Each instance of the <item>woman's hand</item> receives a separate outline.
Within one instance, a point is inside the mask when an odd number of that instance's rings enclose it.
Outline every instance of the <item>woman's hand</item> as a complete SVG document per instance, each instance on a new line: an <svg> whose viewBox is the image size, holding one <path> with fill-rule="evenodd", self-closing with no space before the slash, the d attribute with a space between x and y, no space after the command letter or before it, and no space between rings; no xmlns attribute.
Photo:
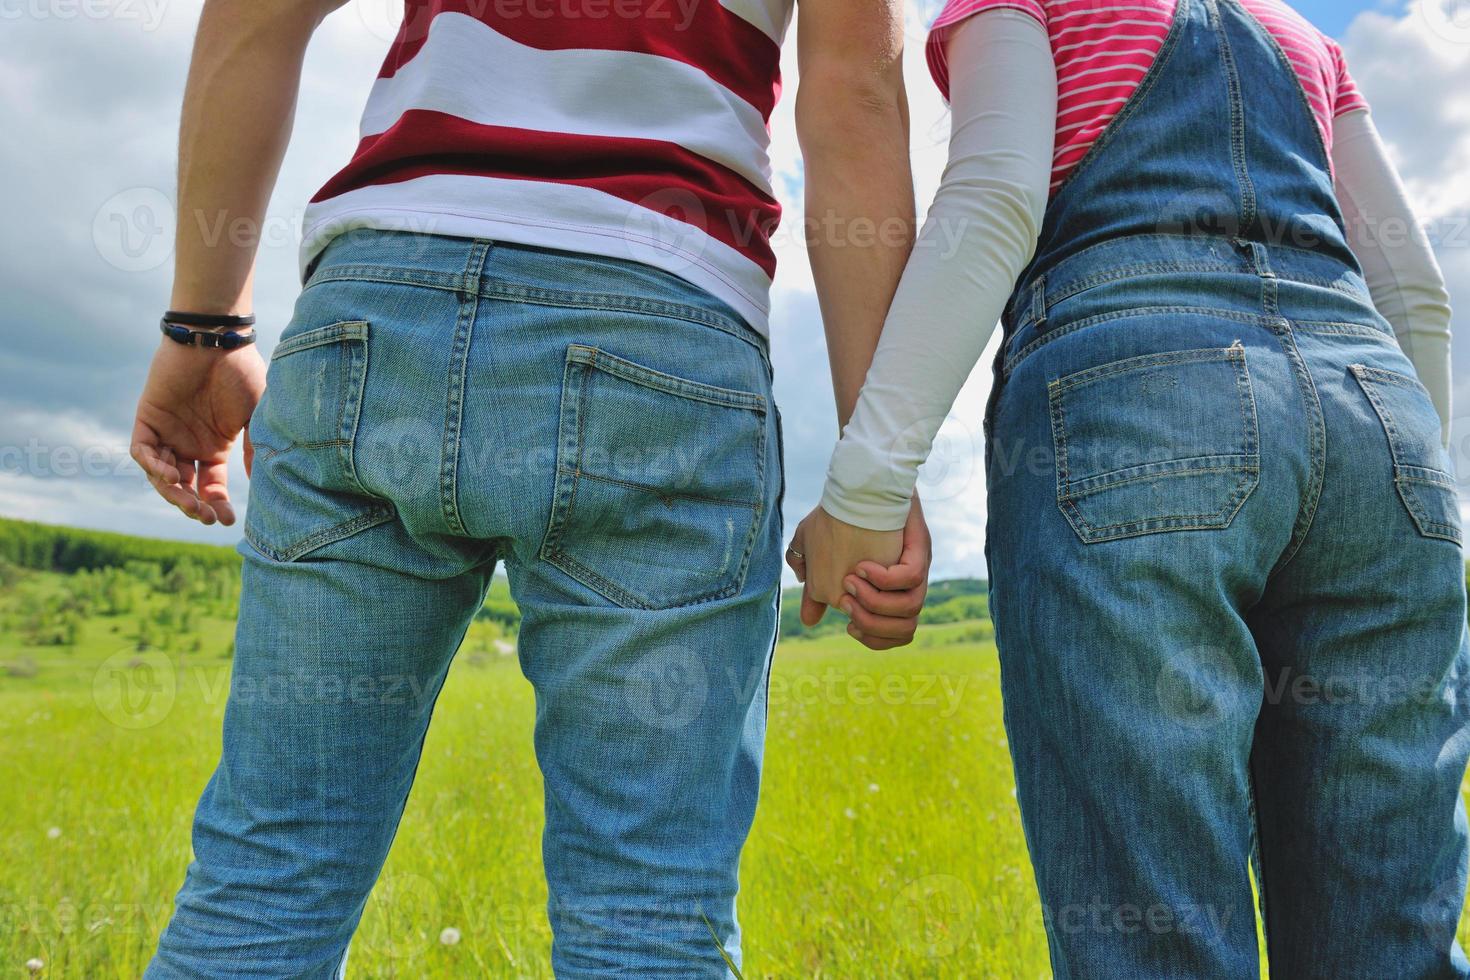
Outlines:
<svg viewBox="0 0 1470 980"><path fill-rule="evenodd" d="M266 367L254 344L228 351L186 346L164 338L156 352L137 410L130 451L160 495L189 517L207 525L217 522L232 526L236 517L227 491L227 460L234 441L246 426L265 388ZM245 445L247 474L252 462L248 434Z"/></svg>
<svg viewBox="0 0 1470 980"><path fill-rule="evenodd" d="M818 506L798 527L786 560L804 586L801 615L803 624L814 626L822 619L828 606L836 606L850 617L848 633L873 650L884 650L908 644L913 638L927 589L931 542L919 502L915 497L905 529L883 532L862 529L833 518Z"/></svg>

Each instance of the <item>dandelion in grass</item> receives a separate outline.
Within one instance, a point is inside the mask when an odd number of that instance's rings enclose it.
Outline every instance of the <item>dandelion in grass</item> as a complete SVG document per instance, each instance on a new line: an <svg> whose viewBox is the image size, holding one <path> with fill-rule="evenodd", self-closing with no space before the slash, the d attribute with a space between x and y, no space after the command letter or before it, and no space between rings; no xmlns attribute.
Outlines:
<svg viewBox="0 0 1470 980"><path fill-rule="evenodd" d="M453 946L459 943L461 939L461 933L457 928L451 927L446 927L440 932L439 940L442 945L449 946Z"/></svg>
<svg viewBox="0 0 1470 980"><path fill-rule="evenodd" d="M54 840L59 838L62 833L61 829L54 826L48 829L47 834L48 839Z"/></svg>
<svg viewBox="0 0 1470 980"><path fill-rule="evenodd" d="M26 969L33 975L40 973L44 968L44 962L38 958L30 958L25 965Z"/></svg>

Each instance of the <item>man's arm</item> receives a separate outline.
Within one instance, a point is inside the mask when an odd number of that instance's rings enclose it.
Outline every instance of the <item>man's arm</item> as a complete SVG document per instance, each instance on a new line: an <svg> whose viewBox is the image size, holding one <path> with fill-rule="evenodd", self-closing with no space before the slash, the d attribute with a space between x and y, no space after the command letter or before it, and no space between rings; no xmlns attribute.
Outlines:
<svg viewBox="0 0 1470 980"><path fill-rule="evenodd" d="M170 308L186 313L250 313L252 272L265 212L289 138L306 45L321 19L345 0L206 0L197 32L181 118L175 275ZM162 496L190 517L207 524L235 522L226 483L228 454L264 390L265 367L254 345L229 351L184 346L161 338L137 411L130 452Z"/></svg>
<svg viewBox="0 0 1470 980"><path fill-rule="evenodd" d="M309 40L324 16L346 0L206 0L198 27L184 98L179 139L178 210L174 286L170 308L195 312L250 312L252 272L258 238L291 132L303 60Z"/></svg>
<svg viewBox="0 0 1470 980"><path fill-rule="evenodd" d="M827 337L840 431L851 415L915 236L915 206L910 164L908 108L902 73L903 7L901 0L798 0L798 53L800 77L796 106L797 129L805 163L807 243Z"/></svg>
<svg viewBox="0 0 1470 980"><path fill-rule="evenodd" d="M806 175L806 238L826 333L840 433L853 412L887 313L915 238L915 210L909 151L909 118L902 71L903 7L901 0L798 0L798 51L800 79L795 110ZM818 509L798 528L788 560L806 587L801 616L809 625L819 620L828 604L840 603L853 619L848 632L875 650L904 644L912 637L924 593L930 554L929 536L916 498L907 527L901 532L877 532L842 526ZM883 608L869 607L843 579L860 560L867 563L866 575L887 573L878 587L887 593ZM806 555L815 555L809 579Z"/></svg>

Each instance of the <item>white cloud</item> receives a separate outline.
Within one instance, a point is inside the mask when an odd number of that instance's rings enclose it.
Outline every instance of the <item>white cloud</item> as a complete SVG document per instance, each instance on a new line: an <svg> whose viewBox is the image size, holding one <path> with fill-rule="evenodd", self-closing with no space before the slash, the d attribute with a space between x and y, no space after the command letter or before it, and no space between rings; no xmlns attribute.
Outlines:
<svg viewBox="0 0 1470 980"><path fill-rule="evenodd" d="M151 324L168 296L168 263L137 273L118 268L116 244L94 240L98 225L120 232L104 205L122 191L150 187L171 198L178 107L199 0L175 0L162 6L120 5L158 13L158 18L6 19L0 31L0 126L10 138L0 147L0 165L7 175L6 232L0 239L0 333L4 337L0 446L22 446L29 437L53 444L113 444L126 426L153 344ZM1470 209L1470 39L1432 16L1434 0L1415 0L1404 14L1363 13L1344 36L1345 49L1425 218L1434 221L1452 291L1470 309L1470 234L1452 232ZM269 210L275 233L262 252L258 274L258 309L267 346L287 321L297 290L295 250L302 204L352 154L360 110L388 43L396 0L359 0L328 19L309 50L293 143ZM787 433L788 517L801 517L816 502L835 424L809 264L794 234L787 233L777 247L781 268L774 299L773 349ZM981 575L985 506L979 429L990 378L986 359L966 388L939 442L952 450L927 470L923 486L936 539L936 575ZM154 503L142 481L58 480L0 467L0 512L150 533L228 540L235 532L197 528ZM944 165L949 118L923 64L923 24L937 12L936 0L921 0L909 14L906 71L911 108L916 189L921 210L931 200ZM774 118L772 158L790 232L800 224L802 171L794 132L795 44L787 45L786 95ZM1462 413L1470 411L1470 344L1460 344L1458 358ZM237 460L234 477L237 493L245 489Z"/></svg>

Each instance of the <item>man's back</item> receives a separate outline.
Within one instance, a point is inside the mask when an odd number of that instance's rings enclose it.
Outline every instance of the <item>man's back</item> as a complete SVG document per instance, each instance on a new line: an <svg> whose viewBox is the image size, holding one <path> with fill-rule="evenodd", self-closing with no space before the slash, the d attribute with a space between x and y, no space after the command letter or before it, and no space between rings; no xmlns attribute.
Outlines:
<svg viewBox="0 0 1470 980"><path fill-rule="evenodd" d="M305 268L342 229L364 227L492 239L634 260L674 273L722 299L764 334L775 262L769 241L781 214L770 183L767 126L780 90L780 44L791 18L793 0L601 0L573 5L559 0L412 0L363 113L360 144L351 162L319 191L307 213L302 260Z"/></svg>

